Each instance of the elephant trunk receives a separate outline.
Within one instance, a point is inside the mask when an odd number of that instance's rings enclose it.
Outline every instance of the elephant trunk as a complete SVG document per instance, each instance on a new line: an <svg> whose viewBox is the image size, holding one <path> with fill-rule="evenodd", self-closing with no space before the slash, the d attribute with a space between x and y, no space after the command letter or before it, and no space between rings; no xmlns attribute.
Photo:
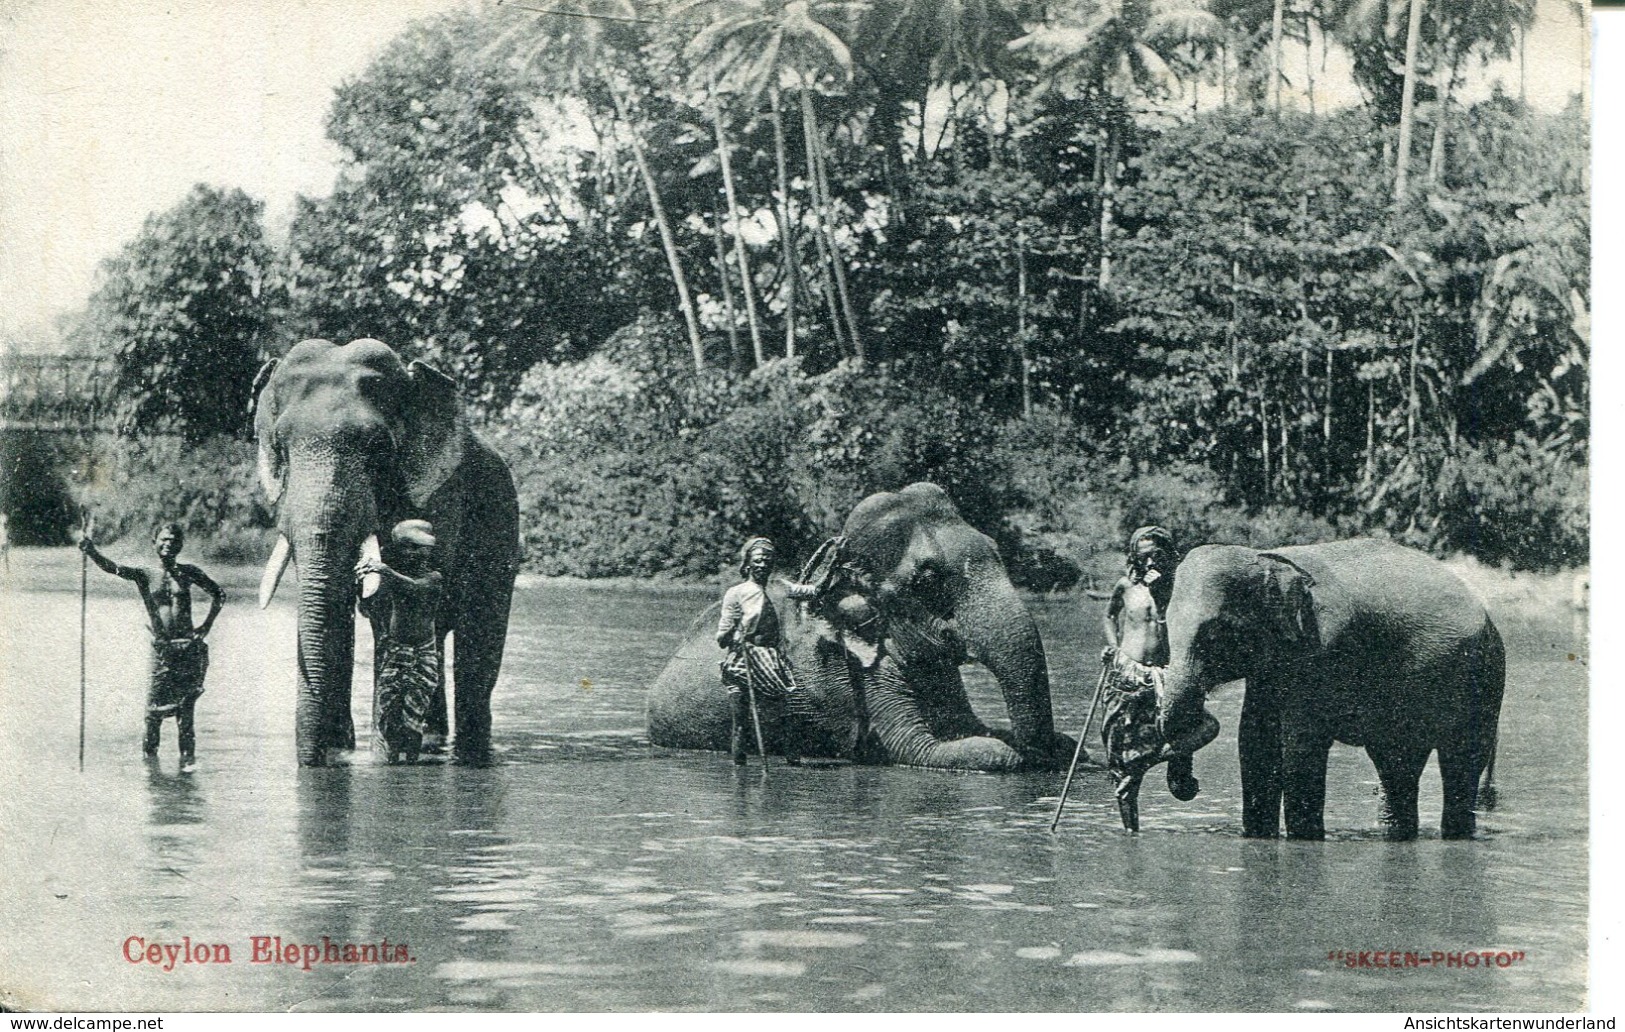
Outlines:
<svg viewBox="0 0 1625 1032"><path fill-rule="evenodd" d="M326 534L313 534L298 548L300 585L298 627L299 692L296 713L296 737L299 762L303 765L322 765L327 748L354 748L354 733L350 710L354 648L350 566L354 564L346 549L335 549Z"/></svg>
<svg viewBox="0 0 1625 1032"><path fill-rule="evenodd" d="M1000 685L1017 748L1039 761L1047 761L1057 750L1045 654L1038 629L1013 587L1006 578L1002 587L970 593L960 601L956 614L957 631L969 654L989 670Z"/></svg>
<svg viewBox="0 0 1625 1032"><path fill-rule="evenodd" d="M361 552L363 539L377 531L378 511L369 482L356 462L337 456L306 456L293 463L282 517L285 531L291 540L299 581L297 632L299 684L296 711L297 758L302 765L322 765L328 749L353 749L356 744L351 705L355 636L353 568Z"/></svg>
<svg viewBox="0 0 1625 1032"><path fill-rule="evenodd" d="M1200 732L1208 719L1205 709L1206 696L1211 689L1228 678L1217 677L1209 662L1203 659L1196 649L1195 634L1183 621L1178 623L1170 618L1170 659L1163 676L1163 693L1159 703L1158 719L1165 737L1172 740Z"/></svg>

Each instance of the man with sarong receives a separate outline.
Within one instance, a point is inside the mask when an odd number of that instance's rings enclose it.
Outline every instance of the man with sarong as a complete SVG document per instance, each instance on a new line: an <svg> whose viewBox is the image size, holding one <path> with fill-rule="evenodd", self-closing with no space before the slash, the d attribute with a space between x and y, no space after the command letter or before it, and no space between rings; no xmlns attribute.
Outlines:
<svg viewBox="0 0 1625 1032"><path fill-rule="evenodd" d="M744 579L724 594L716 641L727 653L721 664L722 683L728 693L732 726L730 748L734 764L746 763L746 744L754 718L751 707L771 706L779 714L786 763L799 766L803 719L808 716L807 703L784 651L781 624L766 587L775 565L775 547L766 537L753 537L742 547L740 572ZM808 586L794 585L790 597L809 597L814 591Z"/></svg>
<svg viewBox="0 0 1625 1032"><path fill-rule="evenodd" d="M378 590L368 598L364 590L358 604L375 628L374 748L381 744L388 764L417 762L431 705L441 689L442 667L436 617L443 587L441 573L431 568L436 541L429 521L414 519L400 522L391 531L391 565L382 558L363 555L354 570L358 585L369 575L379 575Z"/></svg>
<svg viewBox="0 0 1625 1032"><path fill-rule="evenodd" d="M1128 538L1126 573L1115 586L1102 623L1108 647L1102 652L1105 715L1102 733L1126 825L1135 809L1139 783L1148 769L1163 758L1168 760L1167 780L1170 793L1183 802L1193 799L1200 790L1189 751L1168 754L1156 722L1157 700L1161 692L1161 675L1170 658L1165 612L1173 590L1177 557L1173 535L1163 527L1152 525L1137 529Z"/></svg>
<svg viewBox="0 0 1625 1032"><path fill-rule="evenodd" d="M156 570L116 564L101 553L88 533L80 537L79 547L99 569L135 584L148 614L153 647L153 658L146 713L143 752L147 758L157 757L162 721L172 715L177 719L182 770L195 769L195 740L194 713L196 701L203 693L209 657L206 639L224 603L224 591L198 567L178 561L185 535L177 523L160 524L152 538L159 565ZM210 596L210 609L202 625L192 626L191 589L195 586Z"/></svg>

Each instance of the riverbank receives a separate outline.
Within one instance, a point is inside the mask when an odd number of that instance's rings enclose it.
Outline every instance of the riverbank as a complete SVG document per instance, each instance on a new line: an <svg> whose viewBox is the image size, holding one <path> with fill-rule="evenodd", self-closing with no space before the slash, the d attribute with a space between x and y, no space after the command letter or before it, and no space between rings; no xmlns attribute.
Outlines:
<svg viewBox="0 0 1625 1032"><path fill-rule="evenodd" d="M1507 570L1490 566L1464 555L1447 559L1444 563L1493 607L1525 605L1583 610L1589 606L1590 570L1588 566L1548 573ZM78 590L79 552L71 547L12 548L10 570L0 573L0 580L8 589L46 591ZM622 592L632 590L658 595L691 595L697 591L720 590L732 580L720 574L716 579L611 577L594 579L521 573L516 581L519 588L558 587L581 592ZM200 561L207 573L237 598L254 598L263 569L260 565L218 565ZM1099 593L1080 587L1052 593L1025 592L1027 598L1059 601L1097 599ZM97 594L111 594L126 590L117 580L98 573L88 579L88 589ZM111 558L126 564L151 561L150 550L129 551L114 545Z"/></svg>

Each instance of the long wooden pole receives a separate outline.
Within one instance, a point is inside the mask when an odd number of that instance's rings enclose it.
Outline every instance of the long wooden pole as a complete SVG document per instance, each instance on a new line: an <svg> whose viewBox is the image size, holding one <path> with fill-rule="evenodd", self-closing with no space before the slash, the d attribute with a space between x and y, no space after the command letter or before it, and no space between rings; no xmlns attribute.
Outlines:
<svg viewBox="0 0 1625 1032"><path fill-rule="evenodd" d="M1103 661L1101 673L1098 679L1093 699L1084 725L1079 734L1074 754L1067 774L1050 829L1052 833L1056 831L1059 823L1079 759L1083 752L1083 744L1093 720L1107 680L1108 669Z"/></svg>
<svg viewBox="0 0 1625 1032"><path fill-rule="evenodd" d="M78 764L79 771L83 772L85 755L87 682L86 671L86 644L88 581L88 553L81 551L81 596L80 619L80 678ZM83 532L89 534L88 520L82 520Z"/></svg>

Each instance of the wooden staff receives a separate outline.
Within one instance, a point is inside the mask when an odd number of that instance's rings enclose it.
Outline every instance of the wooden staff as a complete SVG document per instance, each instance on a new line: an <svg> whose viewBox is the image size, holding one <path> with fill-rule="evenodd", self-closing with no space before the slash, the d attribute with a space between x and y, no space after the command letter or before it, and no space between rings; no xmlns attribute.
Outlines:
<svg viewBox="0 0 1625 1032"><path fill-rule="evenodd" d="M1050 829L1053 834L1056 830L1059 823L1080 756L1083 752L1083 744L1089 729L1093 722L1096 709L1102 697L1108 674L1108 668L1104 660L1100 674L1085 724L1079 734L1074 754L1067 774Z"/></svg>
<svg viewBox="0 0 1625 1032"><path fill-rule="evenodd" d="M88 554L81 548L81 596L80 619L80 677L78 767L81 773L84 769L86 726L86 704L87 692L86 663L88 576ZM88 510L82 510L81 531L83 538L88 538L92 529Z"/></svg>

